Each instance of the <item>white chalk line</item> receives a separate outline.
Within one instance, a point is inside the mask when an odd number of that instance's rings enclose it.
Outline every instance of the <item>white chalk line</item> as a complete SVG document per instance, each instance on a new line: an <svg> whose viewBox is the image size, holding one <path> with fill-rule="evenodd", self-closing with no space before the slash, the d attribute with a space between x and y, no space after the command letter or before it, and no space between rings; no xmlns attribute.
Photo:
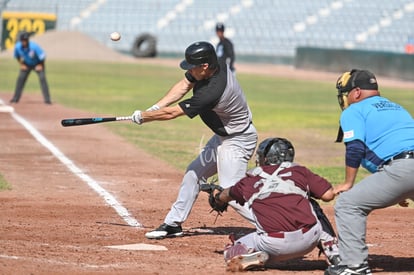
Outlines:
<svg viewBox="0 0 414 275"><path fill-rule="evenodd" d="M110 193L100 186L100 184L88 175L82 171L79 167L74 164L74 162L67 157L55 146L48 140L36 129L27 121L15 112L10 113L14 119L27 129L30 134L41 144L46 148L69 169L72 173L76 175L86 183L105 200L106 203L111 206L126 223L131 226L136 227L143 227L143 225L133 218L126 208L121 205ZM0 98L0 104L3 102Z"/></svg>

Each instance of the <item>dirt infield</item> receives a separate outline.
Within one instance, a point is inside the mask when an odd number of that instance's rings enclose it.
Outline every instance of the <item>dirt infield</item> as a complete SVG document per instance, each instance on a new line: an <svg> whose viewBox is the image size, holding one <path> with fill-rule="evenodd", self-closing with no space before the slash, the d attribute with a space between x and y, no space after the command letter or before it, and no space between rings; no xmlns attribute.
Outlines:
<svg viewBox="0 0 414 275"><path fill-rule="evenodd" d="M190 218L184 225L188 235L181 238L161 240L146 240L143 233L160 224L176 196L182 172L174 169L160 160L150 156L110 133L101 125L69 128L60 127L60 120L65 117L91 115L86 113L67 109L57 104L50 106L42 104L41 95L26 95L23 101L15 106L15 114L0 113L0 171L13 186L12 190L0 192L1 211L0 216L2 223L0 234L1 249L0 256L0 274L195 274L224 274L225 266L221 253L230 233L242 234L252 227L231 210L215 222L215 215L209 212L205 194L201 193ZM376 211L369 217L367 241L370 245L370 263L374 270L385 274L389 273L408 274L414 271L414 235L411 225L414 210L397 207ZM97 182L117 199L142 226L138 227L129 226L103 198L78 176L73 174L50 150L40 144L16 119L16 114L27 121L79 168ZM325 264L322 258L318 258L316 250L303 259L282 263L273 269L259 272L259 274L322 274ZM163 245L168 251L120 250L106 247L113 245L138 244ZM211 229L214 233L196 233L191 230L195 228ZM332 218L332 207L326 205L325 212ZM0 94L4 102L9 98L6 94Z"/></svg>
<svg viewBox="0 0 414 275"><path fill-rule="evenodd" d="M24 94L20 103L15 105L15 113L0 113L0 172L12 186L12 190L0 191L0 274L225 274L225 265L221 254L231 232L240 235L249 231L253 228L231 209L216 221L216 216L209 210L206 194L201 193L188 220L184 225L186 235L180 238L160 240L146 240L144 233L160 224L176 197L183 171L178 171L163 161L147 154L110 132L102 125L91 125L83 127L64 128L59 125L62 118L95 115L66 108L57 103L50 106L43 104L41 93L36 95ZM414 209L396 207L376 211L369 216L367 240L370 254L370 264L374 272L385 274L414 274L414 232L411 228ZM315 250L301 259L281 263L274 268L254 273L261 274L322 274L327 265ZM160 246L167 250L126 250L111 248L107 246L141 244ZM94 184L99 186L129 212L120 216L117 204L110 200L107 194L98 190ZM35 138L21 123L26 121L42 135ZM11 92L1 91L0 98L6 103L10 98ZM331 206L324 206L325 212L333 223L333 211ZM129 218L137 221L137 226L128 225ZM69 169L74 167L81 169L75 174ZM62 155L71 162L62 163ZM57 152L49 149L58 148Z"/></svg>

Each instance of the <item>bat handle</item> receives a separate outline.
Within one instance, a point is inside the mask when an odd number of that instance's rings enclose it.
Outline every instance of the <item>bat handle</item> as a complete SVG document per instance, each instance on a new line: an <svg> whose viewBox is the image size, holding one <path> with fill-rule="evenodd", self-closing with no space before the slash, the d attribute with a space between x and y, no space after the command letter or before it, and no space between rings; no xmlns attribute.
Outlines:
<svg viewBox="0 0 414 275"><path fill-rule="evenodd" d="M116 121L131 120L132 120L132 116L119 116L121 117L116 117Z"/></svg>

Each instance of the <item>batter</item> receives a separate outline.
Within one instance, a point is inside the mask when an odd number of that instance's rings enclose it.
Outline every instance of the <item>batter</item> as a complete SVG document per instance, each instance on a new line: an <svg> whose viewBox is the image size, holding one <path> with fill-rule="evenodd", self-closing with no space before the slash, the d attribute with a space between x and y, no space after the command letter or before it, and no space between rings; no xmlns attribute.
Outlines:
<svg viewBox="0 0 414 275"><path fill-rule="evenodd" d="M210 43L201 41L192 44L185 50L185 58L179 66L186 71L184 78L173 86L166 95L150 108L145 111L136 110L131 117L135 123L140 124L156 120L169 120L185 115L191 118L199 116L202 120L214 133L196 159L188 166L183 178L177 199L160 227L144 235L150 239L180 236L183 234L181 224L187 219L200 191L200 183L217 173L220 185L225 188L233 185L246 174L248 162L255 149L257 142L257 132L252 123L252 115L241 87L228 66L224 64L219 64L214 47ZM249 211L235 203L230 204L246 219L253 221ZM191 89L194 93L190 98L180 101Z"/></svg>

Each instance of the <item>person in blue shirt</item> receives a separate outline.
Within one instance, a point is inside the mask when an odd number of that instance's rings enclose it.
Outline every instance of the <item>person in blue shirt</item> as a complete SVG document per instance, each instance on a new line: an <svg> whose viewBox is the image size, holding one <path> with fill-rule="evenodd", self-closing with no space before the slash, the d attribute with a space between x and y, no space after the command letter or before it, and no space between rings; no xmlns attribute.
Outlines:
<svg viewBox="0 0 414 275"><path fill-rule="evenodd" d="M325 275L350 274L372 274L368 262L368 248L365 242L366 232L367 216L374 210L388 207L398 203L406 207L406 200L414 198L414 120L408 111L400 105L380 95L377 80L374 74L366 70L354 69L342 74L337 81L338 99L342 112L340 119L340 127L337 142L343 140L345 144L345 182L334 187L334 192L338 195L335 207L335 218L339 239L339 252L341 260L340 264L331 266L325 271ZM361 165L372 173L354 185L358 170Z"/></svg>
<svg viewBox="0 0 414 275"><path fill-rule="evenodd" d="M16 86L13 98L9 101L12 103L18 103L21 97L25 84L30 73L33 69L38 75L45 103L47 104L51 104L49 89L45 73L45 61L46 55L43 49L39 45L32 41L29 41L30 33L25 32L20 35L20 40L16 43L14 51L14 56L20 64L20 71L16 82Z"/></svg>

